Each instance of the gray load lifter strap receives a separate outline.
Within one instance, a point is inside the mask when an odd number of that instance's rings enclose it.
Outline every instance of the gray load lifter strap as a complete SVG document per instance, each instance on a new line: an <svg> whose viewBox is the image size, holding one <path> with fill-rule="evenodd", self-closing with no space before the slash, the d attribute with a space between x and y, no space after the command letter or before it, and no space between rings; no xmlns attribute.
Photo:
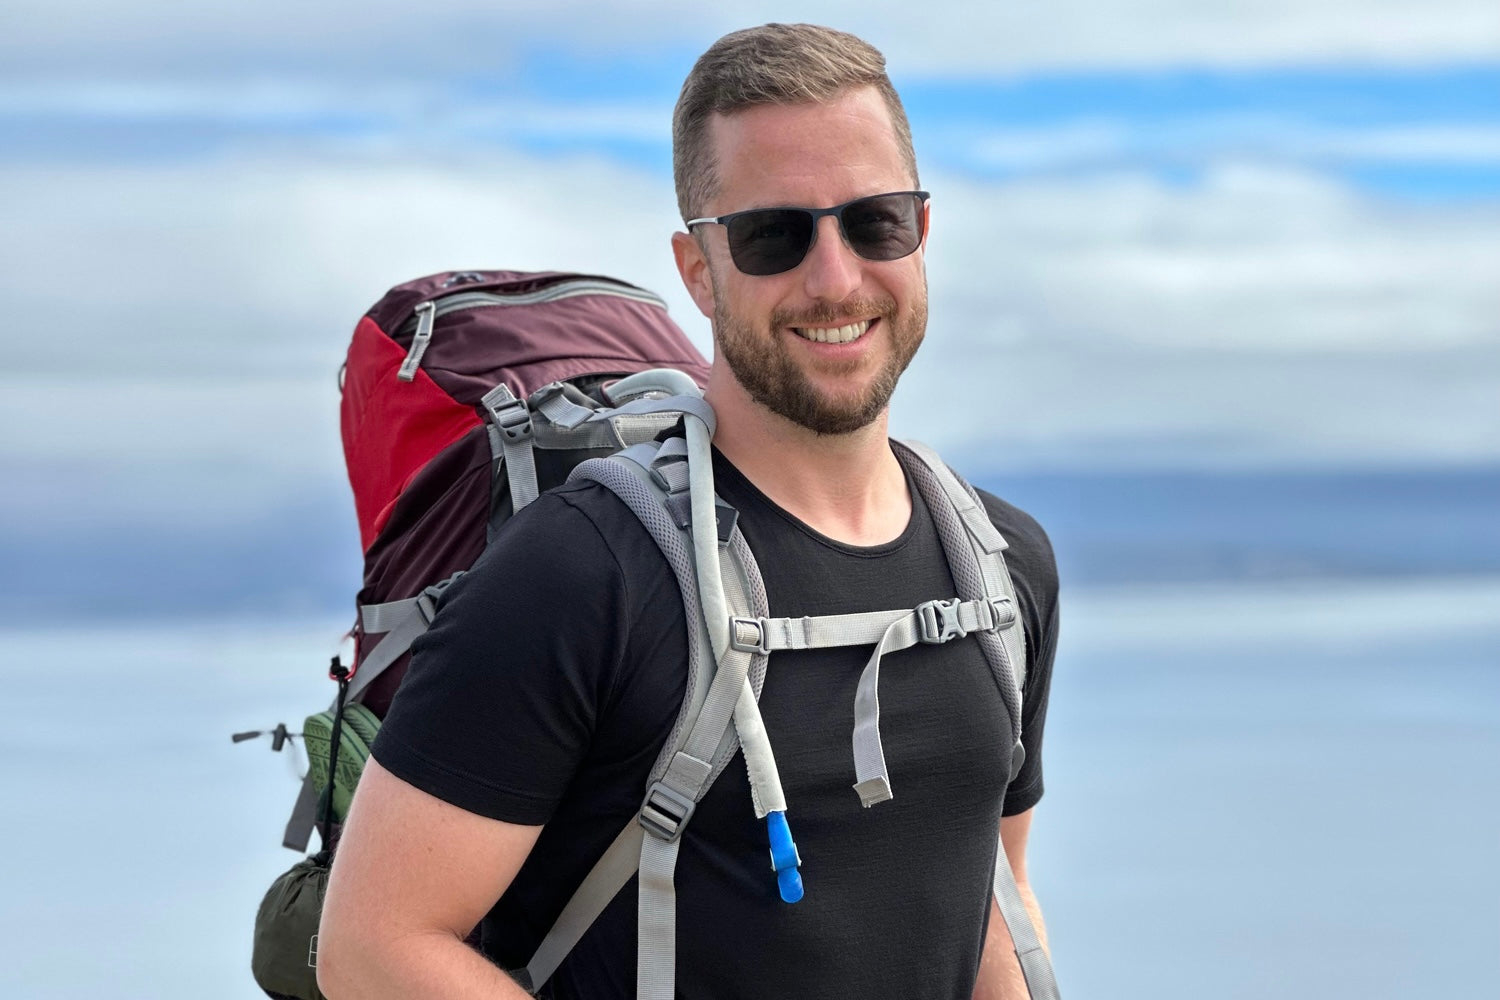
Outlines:
<svg viewBox="0 0 1500 1000"><path fill-rule="evenodd" d="M480 398L492 427L499 435L510 488L513 513L535 500L539 493L532 440L533 432L531 413L525 400L517 398L505 384L501 383Z"/></svg>
<svg viewBox="0 0 1500 1000"><path fill-rule="evenodd" d="M699 395L648 396L632 399L619 406L601 408L578 389L560 381L542 387L527 400L519 399L503 382L484 395L480 402L489 420L492 452L504 462L514 514L536 499L539 494L534 452L541 432L562 440L550 446L619 448L649 440L676 421L681 414L690 413L712 422L712 411ZM637 375L636 392L685 380L691 388L690 378L672 370L651 370ZM498 521L492 509L490 538ZM540 415L540 427L533 418Z"/></svg>

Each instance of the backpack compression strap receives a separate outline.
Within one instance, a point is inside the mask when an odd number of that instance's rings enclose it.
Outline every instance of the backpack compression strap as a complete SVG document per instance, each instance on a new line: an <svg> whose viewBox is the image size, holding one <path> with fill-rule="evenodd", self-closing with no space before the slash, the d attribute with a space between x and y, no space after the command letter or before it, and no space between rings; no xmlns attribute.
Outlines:
<svg viewBox="0 0 1500 1000"><path fill-rule="evenodd" d="M360 606L361 628L365 636L381 635L380 640L362 657L349 683L345 699L350 705L358 702L366 689L408 649L418 636L427 630L435 614L437 602L444 590L463 574L459 573L428 587L415 597L381 604ZM298 851L305 851L316 823L315 813L317 797L310 768L284 830L283 846Z"/></svg>

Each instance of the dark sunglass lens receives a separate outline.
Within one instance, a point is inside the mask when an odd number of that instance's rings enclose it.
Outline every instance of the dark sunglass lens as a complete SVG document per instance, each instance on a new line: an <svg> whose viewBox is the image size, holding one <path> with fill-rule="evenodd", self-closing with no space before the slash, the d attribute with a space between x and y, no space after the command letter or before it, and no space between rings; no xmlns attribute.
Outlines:
<svg viewBox="0 0 1500 1000"><path fill-rule="evenodd" d="M868 260L887 261L907 256L916 250L921 241L920 198L910 194L889 194L861 199L846 206L841 213L841 222L845 236L854 252Z"/></svg>
<svg viewBox="0 0 1500 1000"><path fill-rule="evenodd" d="M760 276L776 274L792 269L800 263L809 248L813 232L813 220L810 213L798 210L768 209L739 214L730 220L726 228L731 256L737 268L745 274Z"/></svg>

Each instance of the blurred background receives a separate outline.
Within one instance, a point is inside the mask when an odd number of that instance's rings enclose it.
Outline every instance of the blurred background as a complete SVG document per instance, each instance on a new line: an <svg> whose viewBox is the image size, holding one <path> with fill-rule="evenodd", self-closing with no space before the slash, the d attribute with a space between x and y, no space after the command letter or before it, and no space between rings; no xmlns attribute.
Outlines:
<svg viewBox="0 0 1500 1000"><path fill-rule="evenodd" d="M0 13L0 309L0 478L0 885L0 993L21 997L250 997L249 932L261 892L296 857L277 846L299 763L227 734L302 718L332 696L323 671L352 615L361 562L338 436L336 373L355 321L388 286L430 271L471 268L564 269L613 274L657 291L705 352L710 338L671 266L670 108L691 61L720 33L767 20L809 20L856 31L884 50L911 117L925 187L934 193L929 339L896 396L894 432L930 441L973 480L1031 510L1052 533L1064 579L1063 625L1032 863L1065 996L1123 998L1500 996L1500 425L1500 8L1488 0L1262 0L1226 5L1150 0L878 10L826 0L790 4L369 2L149 3L10 1Z"/></svg>

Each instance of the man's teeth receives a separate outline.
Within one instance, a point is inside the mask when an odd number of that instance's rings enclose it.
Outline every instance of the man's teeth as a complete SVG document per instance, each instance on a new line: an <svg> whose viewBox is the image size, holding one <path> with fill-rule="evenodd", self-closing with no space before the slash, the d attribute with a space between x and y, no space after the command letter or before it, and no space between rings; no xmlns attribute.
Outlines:
<svg viewBox="0 0 1500 1000"><path fill-rule="evenodd" d="M851 342L861 336L869 327L871 321L863 321L835 328L794 328L795 332L806 339L818 342L840 344Z"/></svg>

